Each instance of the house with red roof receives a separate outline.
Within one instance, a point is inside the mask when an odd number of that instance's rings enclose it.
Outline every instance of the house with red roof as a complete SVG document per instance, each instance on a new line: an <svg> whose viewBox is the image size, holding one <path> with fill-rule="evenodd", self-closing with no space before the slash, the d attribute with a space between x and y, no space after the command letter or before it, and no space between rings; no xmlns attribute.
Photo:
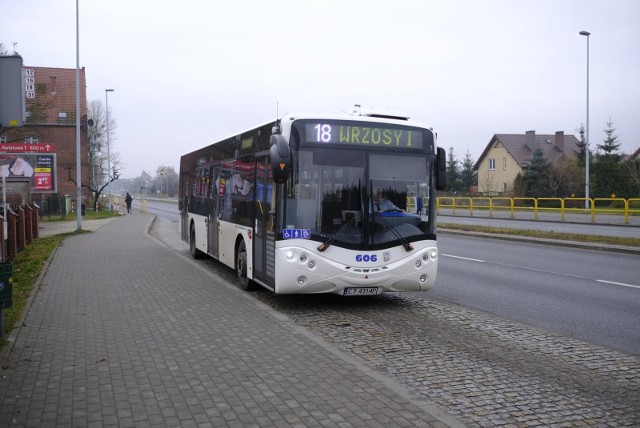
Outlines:
<svg viewBox="0 0 640 428"><path fill-rule="evenodd" d="M566 135L563 131L559 131L554 134L536 134L534 130L521 134L494 134L490 141L477 161L473 169L477 171L479 193L500 194L506 194L511 191L514 180L519 173L524 173L531 160L533 153L536 149L541 149L545 158L553 164L565 157L576 158L580 151L580 142L574 135Z"/></svg>

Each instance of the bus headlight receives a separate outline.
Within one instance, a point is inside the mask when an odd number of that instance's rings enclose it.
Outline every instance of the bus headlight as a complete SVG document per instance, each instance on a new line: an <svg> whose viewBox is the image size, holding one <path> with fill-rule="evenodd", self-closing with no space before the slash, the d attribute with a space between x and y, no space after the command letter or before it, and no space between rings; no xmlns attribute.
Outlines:
<svg viewBox="0 0 640 428"><path fill-rule="evenodd" d="M304 255L301 255L299 259L300 261L300 262L304 263L307 259L307 256L303 254Z"/></svg>
<svg viewBox="0 0 640 428"><path fill-rule="evenodd" d="M294 257L294 252L292 250L288 250L285 254L286 259L289 261L293 261Z"/></svg>
<svg viewBox="0 0 640 428"><path fill-rule="evenodd" d="M421 260L416 260L415 264L416 268L420 268L422 264Z"/></svg>
<svg viewBox="0 0 640 428"><path fill-rule="evenodd" d="M428 275L425 274L421 275L419 279L422 283L426 282L427 278L427 276Z"/></svg>
<svg viewBox="0 0 640 428"><path fill-rule="evenodd" d="M313 269L315 266L315 261L311 260L312 261L309 261L308 265L307 265L309 269Z"/></svg>
<svg viewBox="0 0 640 428"><path fill-rule="evenodd" d="M307 280L308 279L304 276L299 276L297 280L297 281L299 285L303 285Z"/></svg>

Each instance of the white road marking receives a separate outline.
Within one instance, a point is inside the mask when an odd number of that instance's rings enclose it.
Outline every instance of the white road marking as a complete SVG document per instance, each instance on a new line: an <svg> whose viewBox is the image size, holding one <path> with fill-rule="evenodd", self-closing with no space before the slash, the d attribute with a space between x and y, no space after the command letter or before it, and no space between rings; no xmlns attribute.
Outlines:
<svg viewBox="0 0 640 428"><path fill-rule="evenodd" d="M459 259L465 260L479 262L479 263L483 263L486 261L477 259L463 257L446 254L441 254L442 256Z"/></svg>
<svg viewBox="0 0 640 428"><path fill-rule="evenodd" d="M598 282L616 285L627 287L640 289L640 287L639 285L635 285L617 282L602 280L597 279L596 281Z"/></svg>

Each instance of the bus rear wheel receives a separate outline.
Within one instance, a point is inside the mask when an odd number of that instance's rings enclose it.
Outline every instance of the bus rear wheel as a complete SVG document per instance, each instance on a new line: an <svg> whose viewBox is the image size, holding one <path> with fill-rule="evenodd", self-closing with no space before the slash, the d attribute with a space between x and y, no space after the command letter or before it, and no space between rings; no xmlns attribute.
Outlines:
<svg viewBox="0 0 640 428"><path fill-rule="evenodd" d="M239 244L237 253L236 262L236 271L238 279L238 284L240 289L244 291L250 291L254 290L254 285L252 281L247 277L247 254L246 245L243 239Z"/></svg>

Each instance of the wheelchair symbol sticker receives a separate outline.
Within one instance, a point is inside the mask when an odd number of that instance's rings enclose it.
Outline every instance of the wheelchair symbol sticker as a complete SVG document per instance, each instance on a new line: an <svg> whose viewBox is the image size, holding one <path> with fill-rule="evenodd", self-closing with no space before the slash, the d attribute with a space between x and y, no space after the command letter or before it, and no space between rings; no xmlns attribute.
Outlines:
<svg viewBox="0 0 640 428"><path fill-rule="evenodd" d="M310 239L311 235L311 233L310 229L283 229L283 239Z"/></svg>

